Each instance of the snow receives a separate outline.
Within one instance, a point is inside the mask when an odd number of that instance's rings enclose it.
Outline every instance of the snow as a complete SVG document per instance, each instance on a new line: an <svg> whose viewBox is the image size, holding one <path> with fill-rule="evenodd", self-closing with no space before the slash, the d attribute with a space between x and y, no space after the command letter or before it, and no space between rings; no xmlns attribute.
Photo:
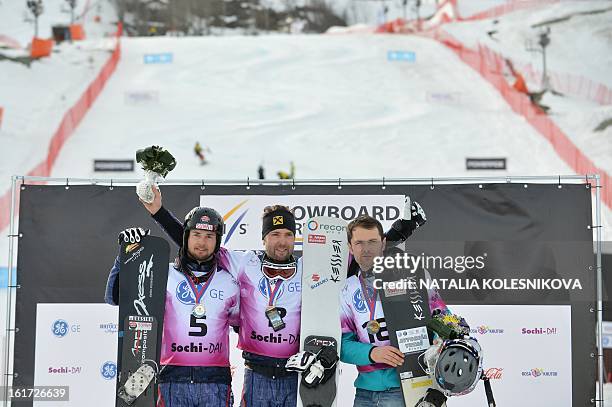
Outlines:
<svg viewBox="0 0 612 407"><path fill-rule="evenodd" d="M7 154L0 162L0 190L2 194L10 187L10 176L27 173L46 157L48 142L61 121L64 113L77 101L83 92L99 73L100 69L108 59L115 43L113 39L106 38L107 33L114 32L115 26L111 22L113 11L104 1L99 10L96 5L92 10L102 13L104 23L85 22L85 29L88 40L70 43L65 42L55 46L51 57L31 62L31 66L5 60L0 62L0 107L5 108L0 131L0 146L9 146L18 154ZM8 7L16 5L17 1L6 1L0 4L0 20L17 11ZM18 37L20 31L10 25L3 26L0 21L0 34ZM55 9L45 3L47 12ZM17 52L28 54L26 50Z"/></svg>
<svg viewBox="0 0 612 407"><path fill-rule="evenodd" d="M22 48L26 48L34 35L34 20L33 16L26 6L26 1L10 0L0 0L0 34L13 39L19 43ZM115 30L107 31L106 25L112 21L116 21L116 16L109 10L112 6L108 0L78 0L75 12L75 19L84 14L84 19L76 22L85 24L86 33L87 37L99 37L106 32L111 32ZM70 25L70 9L66 0L46 0L42 3L44 7L43 14L38 18L39 38L52 38L51 26L59 24ZM101 16L101 24L90 24L95 14Z"/></svg>
<svg viewBox="0 0 612 407"><path fill-rule="evenodd" d="M571 169L561 162L550 146L521 119L514 115L494 90L446 49L427 39L409 37L367 36L286 36L205 38L126 38L123 42L123 58L112 81L61 153L53 173L57 177L73 176L77 167L81 176L92 176L91 161L101 157L130 157L137 148L152 144L163 145L176 155L179 165L167 179L206 178L245 178L253 175L259 163L264 160L268 174L288 167L290 159L294 161L300 178L418 177L467 175L464 158L470 155L499 155L508 157L510 169L507 174L571 173ZM125 93L138 90L154 91L159 94L159 104L124 105ZM387 50L414 50L419 61L415 64L386 61ZM174 64L143 66L143 54L171 51ZM211 147L210 164L202 169L192 151L196 139ZM427 100L430 93L454 93L462 96L456 106ZM331 169L305 157L332 159L337 163ZM117 135L94 149L87 147L109 134ZM541 157L536 163L523 151L531 151ZM103 127L99 125L107 116L116 118ZM372 154L372 144L377 146L377 154ZM452 154L444 147L452 145Z"/></svg>
<svg viewBox="0 0 612 407"><path fill-rule="evenodd" d="M593 131L603 120L612 118L612 105L602 106L595 103L568 97L556 96L547 92L542 101L543 105L553 106L552 118L557 125L563 130L582 151L587 152L589 157L601 168L605 170L608 174L612 173L612 138L612 126L608 126L604 131Z"/></svg>
<svg viewBox="0 0 612 407"><path fill-rule="evenodd" d="M602 84L612 90L612 23L612 2L607 0L566 0L556 4L510 13L499 18L497 25L491 20L468 22L458 22L445 25L441 28L455 37L468 47L475 48L481 43L514 61L517 68L530 63L536 69L542 71L542 54L527 51L537 44L540 29L531 26L569 17L569 19L548 24L551 28L551 42L547 49L547 61L549 72L569 75ZM604 120L612 117L612 105L601 106L591 101L573 95L556 96L547 92L541 102L551 107L550 116L581 151L593 161L595 165L612 175L612 127L598 133L593 129ZM610 240L612 221L610 209L603 206L603 240ZM540 90L540 84L529 83L531 89ZM491 30L499 31L492 38L486 34Z"/></svg>
<svg viewBox="0 0 612 407"><path fill-rule="evenodd" d="M541 71L542 57L540 53L528 52L527 46L531 41L531 47L536 47L541 29L533 26L563 17L572 16L569 20L547 24L551 29L550 44L547 48L547 57L548 69L555 72L579 74L612 88L612 77L610 69L612 65L612 3L608 0L568 0L544 7L523 10L508 14L498 19L498 23L494 24L492 19L465 23L460 22L446 25L442 28L472 48L480 42L517 62L531 63ZM582 15L577 13L607 9L607 12L589 15ZM494 40L486 33L491 30L498 30Z"/></svg>
<svg viewBox="0 0 612 407"><path fill-rule="evenodd" d="M508 0L459 0L457 3L457 9L460 17L466 18L471 16L477 13L491 9L495 7L503 5L512 2Z"/></svg>

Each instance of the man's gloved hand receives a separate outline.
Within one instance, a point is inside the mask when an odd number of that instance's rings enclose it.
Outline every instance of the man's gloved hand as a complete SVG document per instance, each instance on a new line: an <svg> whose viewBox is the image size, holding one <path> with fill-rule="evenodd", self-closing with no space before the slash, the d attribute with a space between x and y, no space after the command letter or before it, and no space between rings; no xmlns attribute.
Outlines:
<svg viewBox="0 0 612 407"><path fill-rule="evenodd" d="M419 203L411 200L410 196L405 196L404 217L395 221L392 225L391 229L387 232L386 237L387 242L391 242L396 245L404 241L418 228L426 223L426 216L425 212Z"/></svg>
<svg viewBox="0 0 612 407"><path fill-rule="evenodd" d="M135 243L140 242L141 238L150 235L150 229L145 229L138 227L133 227L131 228L127 228L120 232L118 236L118 244L120 245L125 242L126 243Z"/></svg>
<svg viewBox="0 0 612 407"><path fill-rule="evenodd" d="M285 366L286 370L290 371L303 372L309 368L316 359L317 357L316 355L310 352L306 351L302 351L290 357L287 361Z"/></svg>
<svg viewBox="0 0 612 407"><path fill-rule="evenodd" d="M426 223L426 216L425 212L419 203L415 201L411 201L410 196L405 196L404 216L404 220L410 221L413 226L413 230L421 226Z"/></svg>

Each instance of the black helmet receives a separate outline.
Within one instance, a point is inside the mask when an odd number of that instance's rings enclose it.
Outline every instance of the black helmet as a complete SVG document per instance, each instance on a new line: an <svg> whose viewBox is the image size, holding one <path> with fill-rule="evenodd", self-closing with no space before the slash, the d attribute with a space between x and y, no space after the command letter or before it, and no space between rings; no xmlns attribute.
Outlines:
<svg viewBox="0 0 612 407"><path fill-rule="evenodd" d="M218 253L223 235L225 230L225 225L222 216L214 209L206 207L195 207L185 216L185 220L183 226L184 230L183 239L183 249L186 250L187 246L187 242L190 230L198 230L215 232L217 238L214 253Z"/></svg>

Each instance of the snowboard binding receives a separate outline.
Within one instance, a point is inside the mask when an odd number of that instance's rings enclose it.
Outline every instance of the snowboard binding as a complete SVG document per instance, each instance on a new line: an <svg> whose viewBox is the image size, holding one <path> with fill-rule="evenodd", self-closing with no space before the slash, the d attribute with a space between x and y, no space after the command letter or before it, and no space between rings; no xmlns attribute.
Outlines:
<svg viewBox="0 0 612 407"><path fill-rule="evenodd" d="M330 379L334 374L339 357L335 348L331 346L323 346L316 354L308 351L304 351L294 355L287 360L286 369L290 371L294 371L302 373L302 383L309 388L314 388Z"/></svg>
<svg viewBox="0 0 612 407"><path fill-rule="evenodd" d="M447 397L439 391L435 389L429 388L426 393L425 396L420 399L417 403L415 407L444 407L447 405L445 404Z"/></svg>
<svg viewBox="0 0 612 407"><path fill-rule="evenodd" d="M155 361L147 359L138 369L129 376L123 386L121 386L118 392L118 396L128 405L132 405L148 388L151 382L155 380L157 383L158 369ZM151 362L155 365L148 364L145 362Z"/></svg>

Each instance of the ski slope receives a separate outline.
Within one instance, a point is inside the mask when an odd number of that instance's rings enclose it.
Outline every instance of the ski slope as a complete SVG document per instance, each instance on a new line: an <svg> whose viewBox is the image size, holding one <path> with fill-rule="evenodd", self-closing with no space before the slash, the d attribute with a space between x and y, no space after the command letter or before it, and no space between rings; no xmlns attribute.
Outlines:
<svg viewBox="0 0 612 407"><path fill-rule="evenodd" d="M277 170L288 171L290 160L296 164L296 178L339 178L428 177L483 175L542 175L569 174L573 172L556 154L548 142L510 109L491 86L456 58L454 54L432 40L410 36L374 35L314 36L284 36L184 38L124 38L123 57L105 90L62 151L53 172L56 177L104 177L92 170L93 159L132 158L136 150L152 144L163 145L177 157L178 165L167 179L238 179L255 178L258 165L263 163L267 178L275 179ZM509 160L506 172L471 172L464 170L467 156L505 157ZM415 63L389 61L386 54L390 50L413 51L417 57ZM168 52L174 56L171 64L144 64L144 54ZM192 150L196 140L211 149L208 165L202 167ZM134 178L134 174L113 174L105 176ZM605 222L609 224L608 208L604 208ZM140 95L138 104L130 95Z"/></svg>
<svg viewBox="0 0 612 407"><path fill-rule="evenodd" d="M467 175L465 161L466 156L500 156L508 158L509 170L503 174L567 174L572 172L556 155L550 145L510 110L493 89L447 50L431 40L399 36L321 36L284 36L201 38L126 38L123 42L123 56L114 77L61 153L53 172L56 177L93 176L92 159L113 157L131 159L136 149L153 144L163 145L177 157L178 166L167 178L243 178L255 176L257 166L263 161L268 178L275 178L275 171L288 169L289 161L295 161L297 178L427 177ZM173 52L173 64L146 65L142 61L146 53ZM191 149L198 140L211 149L209 165L201 167ZM416 53L416 63L387 61L388 50L406 50ZM138 104L127 103L128 92L152 92L158 98ZM453 100L445 100L433 95L452 95Z"/></svg>

